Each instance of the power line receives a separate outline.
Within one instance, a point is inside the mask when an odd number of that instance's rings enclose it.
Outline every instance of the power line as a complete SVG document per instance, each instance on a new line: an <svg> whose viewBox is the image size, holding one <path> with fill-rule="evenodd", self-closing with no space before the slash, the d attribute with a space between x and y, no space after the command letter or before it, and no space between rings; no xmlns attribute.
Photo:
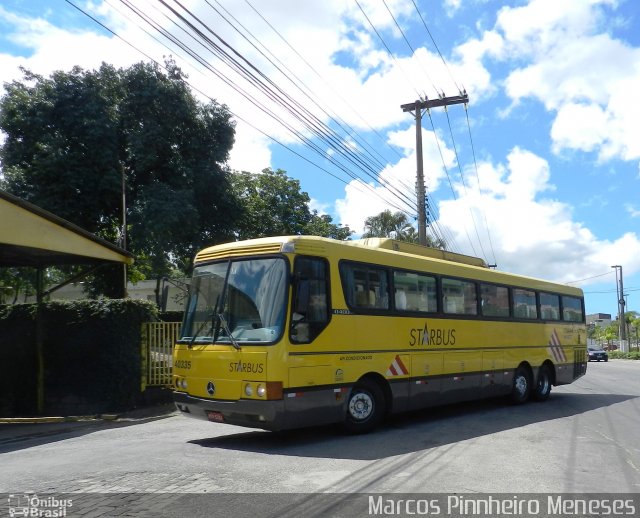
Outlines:
<svg viewBox="0 0 640 518"><path fill-rule="evenodd" d="M434 123L429 110L427 111L433 132L439 154L442 162L443 168L447 177L450 188L455 201L457 201L457 197L449 173L435 129ZM466 225L462 221L462 225L466 235L470 246L472 250L474 255L477 255L471 239L467 230Z"/></svg>
<svg viewBox="0 0 640 518"><path fill-rule="evenodd" d="M249 101L263 113L279 124L306 147L353 180L357 181L356 189L364 188L394 208L411 216L415 208L405 191L399 190L394 184L402 185L410 191L402 179L384 180L380 175L383 163L370 152L362 152L345 143L344 139L317 116L277 84L208 25L178 1L173 2L177 7L169 5L170 0L157 2L174 16L154 9L208 53L217 57L222 64L245 81L265 98L266 102L260 100L226 73L211 65L211 61L183 40L165 28L143 9L137 8L129 0L120 0L139 19L188 55L199 65ZM226 17L207 0L208 5L228 24L258 51L280 73L347 136L352 138L364 149L368 143L354 130L339 117L315 101L316 95L280 60L218 2L216 2L230 17ZM291 148L229 109L232 115L274 142L292 152ZM161 66L152 58L67 0L68 3L153 62ZM432 232L444 241L453 242L451 236L447 236L447 228L440 228L439 222L434 222ZM346 184L347 182L294 150L295 154L317 168ZM275 108L284 110L303 130L284 120ZM359 4L361 10L391 56L396 59ZM362 175L367 176L380 185L380 190L366 182ZM157 41L155 36L136 23L138 28ZM248 5L267 23L266 19L246 0ZM325 143L331 152L322 149L316 142ZM194 89L209 99L213 99L187 82ZM296 52L306 64L311 65ZM164 44L171 52L175 50ZM375 150L380 159L385 159ZM433 203L433 212L438 206ZM427 192L424 199L430 198Z"/></svg>
<svg viewBox="0 0 640 518"><path fill-rule="evenodd" d="M200 56L191 49L183 44L167 31L159 28L160 33L165 37L179 46L198 62L203 65L216 75L217 77L250 100L257 102L257 100L251 98L246 92L233 82L213 68L208 65L207 61ZM239 115L231 110L228 110L234 117L244 122L248 125L273 141L287 149L324 172L346 184L346 182L324 168L315 163L255 126ZM84 11L80 8L68 0L65 1L109 32L138 52L146 57L151 61L165 70L168 69L153 58ZM279 121L300 138L304 144L324 156L324 153L314 144L292 128L281 121ZM356 188L362 192L359 186L363 185L373 192L376 196L381 197L368 183L359 181ZM211 97L203 92L192 84L185 80L187 84L196 91L213 101ZM122 2L139 15L142 13L136 9L127 2ZM336 166L348 174L351 173L345 167L338 163ZM267 108L261 105L261 108L278 120L278 118ZM147 20L156 30L160 26L150 23L151 20ZM138 25L136 26L148 34L150 34ZM353 179L361 180L356 176L352 176ZM384 202L389 203L389 201L381 198Z"/></svg>
<svg viewBox="0 0 640 518"><path fill-rule="evenodd" d="M181 14L162 0L159 2L170 10L191 32L190 36L197 35L196 41L205 45L228 66L255 87L269 99L281 107L302 124L314 135L327 143L330 148L334 149L339 157L346 160L377 182L378 178L374 168L340 141L332 131L314 115L287 94L214 31L185 8L180 2L176 2L185 13L204 29L198 28ZM328 156L290 127L288 128L306 143L353 178L356 179L347 167L339 162L332 156ZM267 109L245 91L243 95L254 104L258 103L261 110L269 115L279 123L284 125L282 120L271 109ZM204 34L203 30L211 34L219 41L221 45L217 44ZM397 192L389 191L402 202L402 196ZM389 190L389 186L383 183L382 187ZM404 211L401 207L395 204L395 208ZM233 88L239 92L237 85L233 84ZM394 205L389 199L384 202ZM195 57L193 52L189 49L189 54ZM229 49L228 53L225 48Z"/></svg>
<svg viewBox="0 0 640 518"><path fill-rule="evenodd" d="M426 22L423 17L417 5L414 0L411 0L413 4L415 9L419 16L422 22L424 27L430 38L444 66L449 74L457 89L461 95L465 89L460 87L456 81L447 64L431 32L428 27Z"/></svg>
<svg viewBox="0 0 640 518"><path fill-rule="evenodd" d="M466 184L462 167L459 157L453 133L450 119L446 105L444 109L446 115L454 152L462 183L465 193L465 197L469 200ZM483 257L486 261L486 256L482 242L479 235L477 224L475 218L471 205L469 201L469 210L471 218L475 232Z"/></svg>
<svg viewBox="0 0 640 518"><path fill-rule="evenodd" d="M402 156L393 146L389 145L388 141L359 114L353 107L351 103L347 102L337 89L336 89L326 80L325 76L319 73L313 65L309 63L287 39L263 16L261 12L256 9L248 0L244 1L283 42L314 74L320 80L331 90L332 94L339 98L348 109L372 132L383 142L385 146L393 152L401 159ZM371 150L377 154L380 158L384 158L378 152L364 141ZM264 45L260 44L263 48L267 49ZM227 13L229 12L221 6ZM221 4L215 0L218 5ZM269 51L272 56L274 54Z"/></svg>
<svg viewBox="0 0 640 518"><path fill-rule="evenodd" d="M400 25L387 4L386 0L382 0L384 5L392 19L395 25L401 34L405 42L409 48L411 52L412 56L416 56L416 53L406 36ZM422 67L421 68L424 73L431 84L436 93L440 95L444 95L443 92L436 87L427 71Z"/></svg>
<svg viewBox="0 0 640 518"><path fill-rule="evenodd" d="M374 151L382 160L384 158L362 138L358 139L359 134L347 123L335 113L330 114L323 108L318 105L312 97L308 96L308 98L322 110L326 115L330 117L350 136L354 136L357 142L370 150ZM253 10L277 35L311 70L327 84L323 77L316 71L314 67L307 62L300 54L264 16L247 0L245 1ZM253 38L276 60L294 77L308 90L311 91L304 82L287 67L271 52L250 33ZM404 193L396 188L391 184L387 184L386 187L391 190L399 194L408 201L411 202ZM385 182L381 179L378 173L374 179L384 186L385 186ZM376 160L376 164L382 169L385 165ZM286 74L278 69L290 82L291 78ZM377 135L386 143L386 141L376 132ZM375 130L369 126L370 129L375 132ZM375 161L375 157L369 154ZM246 31L247 29L240 24ZM400 157L401 155L394 150ZM225 9L227 13L229 12ZM216 0L215 1L220 5Z"/></svg>
<svg viewBox="0 0 640 518"><path fill-rule="evenodd" d="M419 98L423 98L423 95L419 92L402 66L388 46L383 38L371 21L362 7L358 1L359 0L354 0L358 7L373 30L387 51L387 52L392 59L397 65L399 69L405 76L407 80L412 86L416 94Z"/></svg>
<svg viewBox="0 0 640 518"><path fill-rule="evenodd" d="M468 104L464 104L470 143L472 152L474 167L475 172L478 184L478 191L480 196L480 200L482 203L482 193L475 151L471 130L468 113ZM490 227L489 227L486 215L486 211L482 210L482 213L492 255L493 259L493 264L497 266L497 263L492 241Z"/></svg>
<svg viewBox="0 0 640 518"><path fill-rule="evenodd" d="M607 272L589 277L573 281L566 282L565 284L574 284L589 280L596 278L602 277L608 275L613 275L614 271L607 271Z"/></svg>

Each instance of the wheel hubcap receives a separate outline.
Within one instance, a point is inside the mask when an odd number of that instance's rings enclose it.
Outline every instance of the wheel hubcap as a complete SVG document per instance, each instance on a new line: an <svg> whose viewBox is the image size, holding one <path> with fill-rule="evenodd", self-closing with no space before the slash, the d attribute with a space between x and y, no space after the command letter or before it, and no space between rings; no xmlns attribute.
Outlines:
<svg viewBox="0 0 640 518"><path fill-rule="evenodd" d="M538 385L538 389L539 393L545 393L547 390L549 385L549 381L547 377L545 376L544 376L539 380Z"/></svg>
<svg viewBox="0 0 640 518"><path fill-rule="evenodd" d="M355 419L359 420L363 420L367 418L371 415L373 408L373 401L371 397L367 394L363 393L358 393L350 400L349 405L349 412L351 416Z"/></svg>
<svg viewBox="0 0 640 518"><path fill-rule="evenodd" d="M520 376L516 379L515 383L515 387L517 391L520 395L524 395L526 393L527 387L527 382L525 377L524 376Z"/></svg>

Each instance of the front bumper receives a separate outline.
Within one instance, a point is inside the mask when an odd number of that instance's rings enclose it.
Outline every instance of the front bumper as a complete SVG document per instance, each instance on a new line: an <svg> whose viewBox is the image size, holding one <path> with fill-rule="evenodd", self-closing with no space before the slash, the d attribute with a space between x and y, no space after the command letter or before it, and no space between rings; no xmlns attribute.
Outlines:
<svg viewBox="0 0 640 518"><path fill-rule="evenodd" d="M239 400L231 401L197 398L183 392L174 391L173 398L177 408L186 416L198 419L235 425L275 431L286 428L284 406L283 400L267 401ZM210 416L216 416L216 420Z"/></svg>

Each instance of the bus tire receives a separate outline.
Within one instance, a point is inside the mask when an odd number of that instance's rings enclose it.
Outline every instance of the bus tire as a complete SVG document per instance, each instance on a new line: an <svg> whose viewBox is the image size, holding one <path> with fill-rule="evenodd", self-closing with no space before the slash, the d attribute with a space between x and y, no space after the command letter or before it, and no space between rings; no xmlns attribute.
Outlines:
<svg viewBox="0 0 640 518"><path fill-rule="evenodd" d="M529 369L522 365L520 365L516 370L514 376L510 398L513 404L521 404L526 402L529 398L531 391L531 375Z"/></svg>
<svg viewBox="0 0 640 518"><path fill-rule="evenodd" d="M359 380L351 391L347 404L344 426L348 432L356 434L367 433L374 429L381 421L385 413L385 408L386 404L384 395L380 386L372 380L366 379Z"/></svg>
<svg viewBox="0 0 640 518"><path fill-rule="evenodd" d="M535 386L532 391L532 400L540 402L546 401L549 397L551 391L552 383L551 373L550 369L548 365L542 365L539 369L538 374L537 381Z"/></svg>

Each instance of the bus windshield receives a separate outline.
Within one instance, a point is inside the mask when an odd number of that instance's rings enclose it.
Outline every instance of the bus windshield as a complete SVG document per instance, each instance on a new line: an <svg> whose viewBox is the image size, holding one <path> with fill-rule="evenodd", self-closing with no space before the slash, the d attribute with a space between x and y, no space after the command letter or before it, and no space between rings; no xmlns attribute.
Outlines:
<svg viewBox="0 0 640 518"><path fill-rule="evenodd" d="M181 332L180 343L212 343L239 344L251 342L272 343L279 339L284 328L287 286L287 264L285 258L266 258L260 259L224 261L194 268L189 300L187 306Z"/></svg>

